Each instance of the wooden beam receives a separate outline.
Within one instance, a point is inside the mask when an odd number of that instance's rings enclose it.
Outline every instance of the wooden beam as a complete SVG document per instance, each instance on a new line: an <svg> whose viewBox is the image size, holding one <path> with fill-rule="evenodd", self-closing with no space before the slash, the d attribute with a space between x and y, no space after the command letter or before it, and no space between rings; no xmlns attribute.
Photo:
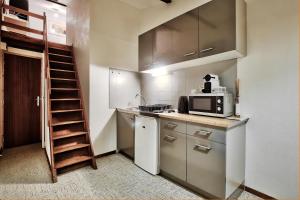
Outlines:
<svg viewBox="0 0 300 200"><path fill-rule="evenodd" d="M17 29L28 32L35 33L35 34L44 35L44 32L39 30L34 29L23 26L22 26L8 22L3 21L2 24L2 26L6 26L12 28Z"/></svg>
<svg viewBox="0 0 300 200"><path fill-rule="evenodd" d="M19 13L29 16L37 18L43 20L45 19L44 16L38 14L32 13L22 9L18 8L8 5L4 4L3 7L5 9L6 9Z"/></svg>

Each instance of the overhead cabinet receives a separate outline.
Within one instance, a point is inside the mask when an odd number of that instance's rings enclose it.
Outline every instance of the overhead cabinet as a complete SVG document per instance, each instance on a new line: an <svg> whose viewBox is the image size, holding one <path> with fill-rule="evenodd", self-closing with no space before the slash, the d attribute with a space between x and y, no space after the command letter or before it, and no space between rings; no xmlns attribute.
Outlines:
<svg viewBox="0 0 300 200"><path fill-rule="evenodd" d="M200 7L199 8L199 57L204 57L228 51L235 50L236 46L236 21L235 17L236 7L236 0L214 0Z"/></svg>
<svg viewBox="0 0 300 200"><path fill-rule="evenodd" d="M152 67L153 61L153 39L154 31L152 30L139 36L139 71L143 71L148 69Z"/></svg>
<svg viewBox="0 0 300 200"><path fill-rule="evenodd" d="M154 30L154 35L153 56L154 54L153 63L153 67L159 67L157 66L167 65L191 59L198 58L198 8L197 8L174 19L166 23L161 25Z"/></svg>
<svg viewBox="0 0 300 200"><path fill-rule="evenodd" d="M139 70L144 71L163 66L170 70L175 70L188 67L196 66L245 56L246 52L246 27L245 4L244 0L213 0L205 4L165 23L139 36Z"/></svg>

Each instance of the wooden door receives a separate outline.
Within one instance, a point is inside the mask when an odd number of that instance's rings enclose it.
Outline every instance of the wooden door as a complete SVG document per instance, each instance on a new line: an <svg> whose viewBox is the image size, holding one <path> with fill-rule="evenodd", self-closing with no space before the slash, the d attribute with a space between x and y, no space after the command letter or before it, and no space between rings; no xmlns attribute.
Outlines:
<svg viewBox="0 0 300 200"><path fill-rule="evenodd" d="M236 28L235 11L236 6L235 4L236 0L214 0L210 2L199 7L199 57L204 57L216 54L221 53L235 49L236 39Z"/></svg>
<svg viewBox="0 0 300 200"><path fill-rule="evenodd" d="M195 9L184 14L178 17L177 17L169 22L170 26L173 27L172 44L173 55L172 56L172 63L176 63L184 61L198 58L198 14L199 12L197 7L196 9Z"/></svg>
<svg viewBox="0 0 300 200"><path fill-rule="evenodd" d="M152 30L151 30L139 36L139 71L142 71L150 69L153 63L153 35L154 31Z"/></svg>
<svg viewBox="0 0 300 200"><path fill-rule="evenodd" d="M9 148L24 145L40 142L41 133L40 112L40 108L37 103L37 97L41 97L41 60L9 54L5 54L4 73L4 144L5 148Z"/></svg>

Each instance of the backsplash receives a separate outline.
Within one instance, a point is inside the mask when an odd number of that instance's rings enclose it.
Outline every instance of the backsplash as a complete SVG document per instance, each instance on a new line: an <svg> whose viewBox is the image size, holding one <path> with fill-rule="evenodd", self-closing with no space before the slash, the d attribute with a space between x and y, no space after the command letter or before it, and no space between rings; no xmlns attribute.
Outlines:
<svg viewBox="0 0 300 200"><path fill-rule="evenodd" d="M170 74L158 77L154 77L150 74L142 74L141 80L142 94L145 98L148 104L168 104L172 105L176 110L177 108L178 100L180 96L188 96L191 92L192 89L200 89L203 85L203 77L207 74L217 74L220 78L220 82L221 86L225 86L229 92L235 94L235 83L237 76L237 60L232 60L216 63L211 64L187 69L170 72Z"/></svg>

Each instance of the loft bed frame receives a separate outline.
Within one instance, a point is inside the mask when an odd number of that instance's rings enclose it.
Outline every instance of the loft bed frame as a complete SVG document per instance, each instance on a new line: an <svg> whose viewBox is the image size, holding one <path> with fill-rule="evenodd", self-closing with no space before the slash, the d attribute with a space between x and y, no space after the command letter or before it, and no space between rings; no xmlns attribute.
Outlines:
<svg viewBox="0 0 300 200"><path fill-rule="evenodd" d="M46 14L41 15L37 14L5 4L3 0L1 0L0 10L1 8L0 17L1 21L0 22L0 34L1 42L5 42L9 46L29 50L41 52L45 50L48 45L47 36L47 21ZM35 18L39 20L42 20L43 24L43 30L39 30L31 28L27 26L26 20L19 19L12 14L9 14L12 12L22 14L31 17ZM38 35L42 37L42 39L37 38L28 36L28 34L33 34Z"/></svg>

